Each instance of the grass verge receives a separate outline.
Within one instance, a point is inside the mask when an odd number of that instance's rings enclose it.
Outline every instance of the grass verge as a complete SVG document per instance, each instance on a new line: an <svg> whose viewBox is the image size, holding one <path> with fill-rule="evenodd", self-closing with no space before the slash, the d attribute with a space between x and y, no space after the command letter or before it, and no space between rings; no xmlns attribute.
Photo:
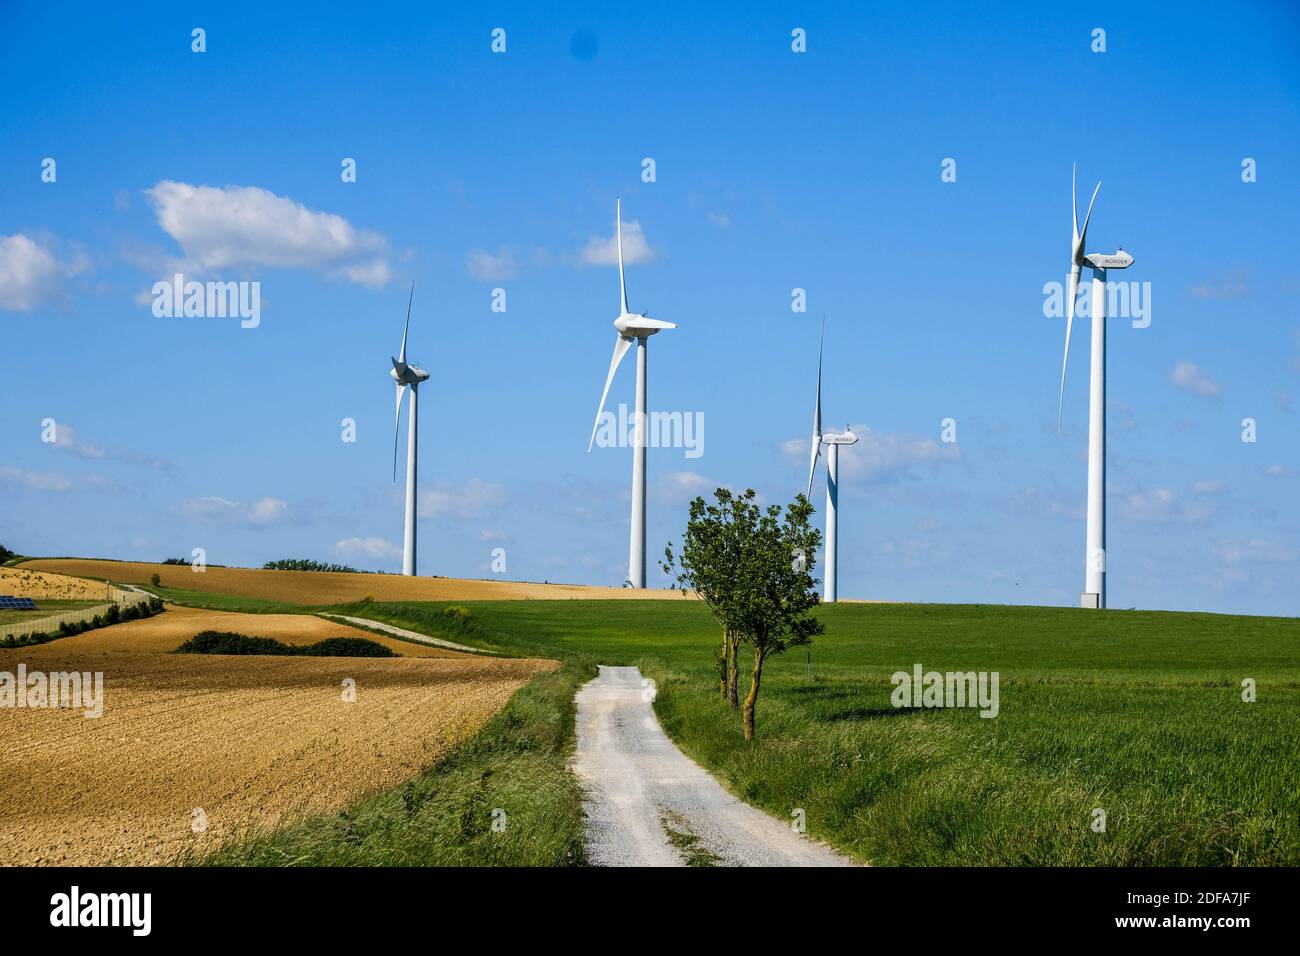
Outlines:
<svg viewBox="0 0 1300 956"><path fill-rule="evenodd" d="M482 730L404 786L365 798L332 817L306 819L266 834L242 834L206 857L187 855L178 862L191 865L256 866L565 866L585 863L581 794L568 768L574 730L574 696L579 686L596 675L594 663L569 659L559 670L536 677L516 693Z"/></svg>

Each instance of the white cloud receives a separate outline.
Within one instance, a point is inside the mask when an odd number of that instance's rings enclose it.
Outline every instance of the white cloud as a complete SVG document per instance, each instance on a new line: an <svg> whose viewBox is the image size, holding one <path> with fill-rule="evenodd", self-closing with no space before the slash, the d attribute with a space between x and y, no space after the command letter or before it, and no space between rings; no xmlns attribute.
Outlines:
<svg viewBox="0 0 1300 956"><path fill-rule="evenodd" d="M1126 518L1139 522L1156 523L1202 523L1212 515L1212 510L1204 505L1184 505L1170 489L1158 488L1147 491L1139 491L1120 495L1121 510Z"/></svg>
<svg viewBox="0 0 1300 956"><path fill-rule="evenodd" d="M61 492L71 490L73 486L71 481L63 476L53 473L32 472L9 466L0 466L0 482L24 488L28 490Z"/></svg>
<svg viewBox="0 0 1300 956"><path fill-rule="evenodd" d="M1193 286L1191 290L1193 296L1200 299L1233 299L1246 297L1250 290L1243 276L1238 275L1219 279L1211 283L1203 283Z"/></svg>
<svg viewBox="0 0 1300 956"><path fill-rule="evenodd" d="M1281 478L1294 476L1294 470L1284 465L1275 463L1266 468L1265 472L1268 476Z"/></svg>
<svg viewBox="0 0 1300 956"><path fill-rule="evenodd" d="M878 432L865 425L851 427L858 439L857 443L839 447L839 466L842 479L847 480L859 479L870 482L889 482L905 475L916 465L936 465L959 460L960 456L957 446L914 435L894 435ZM809 439L793 439L782 444L783 453L800 460L806 466L810 449ZM824 457L827 450L824 445L821 453ZM819 464L820 470L825 468L824 462Z"/></svg>
<svg viewBox="0 0 1300 956"><path fill-rule="evenodd" d="M85 269L85 260L78 255L68 262L62 262L50 251L23 233L9 236L0 236L0 310L20 312L29 312L43 305L59 302L63 298L63 281Z"/></svg>
<svg viewBox="0 0 1300 956"><path fill-rule="evenodd" d="M287 503L279 499L268 497L246 504L216 496L204 496L179 500L172 508L178 514L209 520L226 525L260 527L281 523L291 515Z"/></svg>
<svg viewBox="0 0 1300 956"><path fill-rule="evenodd" d="M1186 361L1178 361L1171 374L1171 380L1175 385L1203 398L1220 398L1221 389L1218 383L1207 373L1193 363Z"/></svg>
<svg viewBox="0 0 1300 956"><path fill-rule="evenodd" d="M320 269L364 285L381 286L391 279L385 238L374 231L357 229L341 216L310 210L298 202L257 187L240 186L210 187L164 180L144 192L152 204L160 227L180 245L187 259L199 270L247 269L256 267Z"/></svg>
<svg viewBox="0 0 1300 956"><path fill-rule="evenodd" d="M69 451L80 458L91 460L109 460L146 466L158 470L168 469L172 465L165 459L123 448L107 448L82 441L74 428L70 425L59 422L54 425L54 447Z"/></svg>
<svg viewBox="0 0 1300 956"><path fill-rule="evenodd" d="M472 479L462 485L440 484L419 494L417 512L422 517L443 516L464 519L476 517L484 511L502 505L507 497L505 486L476 479Z"/></svg>
<svg viewBox="0 0 1300 956"><path fill-rule="evenodd" d="M501 246L495 256L481 248L474 248L467 254L466 267L468 275L476 281L498 281L511 279L517 274L514 252L507 247Z"/></svg>
<svg viewBox="0 0 1300 956"><path fill-rule="evenodd" d="M712 211L707 211L706 216L709 222L722 229L727 229L731 226L731 221L728 215L724 213L716 213Z"/></svg>
<svg viewBox="0 0 1300 956"><path fill-rule="evenodd" d="M1289 563L1300 560L1300 552L1295 548L1285 546L1277 542L1263 539L1251 539L1241 542L1224 543L1214 548L1214 553L1221 559L1229 564L1256 563Z"/></svg>
<svg viewBox="0 0 1300 956"><path fill-rule="evenodd" d="M700 496L708 496L721 485L693 471L676 471L657 476L654 487L654 497L664 502L676 502Z"/></svg>
<svg viewBox="0 0 1300 956"><path fill-rule="evenodd" d="M350 537L339 541L333 545L332 549L335 554L342 557L376 559L396 559L402 557L402 549L397 545L385 539L378 537Z"/></svg>
<svg viewBox="0 0 1300 956"><path fill-rule="evenodd" d="M651 261L657 255L656 251L648 244L639 221L624 222L622 230L623 257L625 265ZM616 235L606 237L591 237L580 253L580 262L591 265L617 265L618 260Z"/></svg>
<svg viewBox="0 0 1300 956"><path fill-rule="evenodd" d="M1199 480L1194 482L1191 487L1194 493L1205 495L1214 495L1226 493L1230 488L1226 482L1218 480Z"/></svg>

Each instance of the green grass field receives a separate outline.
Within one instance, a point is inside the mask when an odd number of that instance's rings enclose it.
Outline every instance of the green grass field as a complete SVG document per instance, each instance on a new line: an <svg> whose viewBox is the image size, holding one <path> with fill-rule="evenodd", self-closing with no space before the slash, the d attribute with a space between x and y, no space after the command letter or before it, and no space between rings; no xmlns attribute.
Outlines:
<svg viewBox="0 0 1300 956"><path fill-rule="evenodd" d="M738 718L717 698L717 629L701 604L679 602L465 602L470 620L444 614L441 605L376 603L332 608L499 651L566 659L568 677L597 663L637 665L659 685L656 709L668 735L738 795L784 819L801 808L811 834L875 865L1258 865L1300 863L1300 620L1182 613L949 605L835 605L818 610L827 628L808 653L794 652L767 664L758 712L758 740L743 742ZM1000 716L983 720L974 709L900 710L891 707L890 674L919 663L928 670L1000 672ZM336 826L294 831L303 861L383 862L384 856L338 855ZM548 813L525 809L525 818L545 821L535 838L549 842L549 827L569 834L580 824L575 803L540 798ZM481 767L510 764L519 751L497 729L475 753ZM273 837L253 857L223 856L224 861L268 862L293 855ZM547 722L572 727L572 707L551 694ZM423 862L475 861L435 841ZM548 748L550 779L562 771L570 741ZM556 860L516 845L516 861ZM1243 703L1241 682L1253 678L1259 700ZM1096 809L1106 811L1105 833L1092 830ZM390 806L396 792L370 807Z"/></svg>

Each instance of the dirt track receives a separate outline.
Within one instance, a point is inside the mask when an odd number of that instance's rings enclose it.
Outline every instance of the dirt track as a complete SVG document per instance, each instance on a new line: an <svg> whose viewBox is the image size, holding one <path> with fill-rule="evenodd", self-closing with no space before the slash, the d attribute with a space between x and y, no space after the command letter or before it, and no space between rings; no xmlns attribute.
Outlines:
<svg viewBox="0 0 1300 956"><path fill-rule="evenodd" d="M158 574L164 587L278 600L293 603L315 605L356 601L369 596L377 600L410 601L608 599L684 599L680 592L665 590L643 590L569 585L374 574L287 571L210 567L198 574L187 565L169 565L85 559L45 559L26 562L19 567L146 585L154 573Z"/></svg>
<svg viewBox="0 0 1300 956"><path fill-rule="evenodd" d="M166 863L187 847L210 848L226 834L271 825L297 812L337 810L354 798L408 779L481 725L533 674L556 667L555 662L472 657L392 640L403 659L236 657L168 654L182 633L223 613L172 609L151 620L131 622L30 648L0 650L0 671L15 672L21 661L31 670L104 672L103 717L88 720L80 710L0 707L0 864ZM285 615L230 615L262 624L252 632L298 643L353 630L337 623ZM345 677L356 681L356 701L344 702L341 691ZM208 829L193 833L193 811L202 808Z"/></svg>

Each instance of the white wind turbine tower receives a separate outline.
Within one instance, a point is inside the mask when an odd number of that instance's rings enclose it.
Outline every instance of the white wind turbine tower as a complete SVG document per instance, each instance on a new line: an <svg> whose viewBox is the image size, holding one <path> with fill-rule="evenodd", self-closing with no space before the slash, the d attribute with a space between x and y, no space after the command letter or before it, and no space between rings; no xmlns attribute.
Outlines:
<svg viewBox="0 0 1300 956"><path fill-rule="evenodd" d="M612 357L588 448L590 452L613 379L620 362L635 341L637 348L636 405L634 425L631 526L628 577L626 584L635 588L646 588L645 522L646 518L645 496L647 428L647 338L661 330L677 328L674 323L649 318L646 313L629 312L624 272L621 236L621 200L616 197L616 238L620 284L620 314L614 321L616 339Z"/></svg>
<svg viewBox="0 0 1300 956"><path fill-rule="evenodd" d="M1078 223L1074 179L1072 175L1072 205L1073 221L1071 269L1067 285L1067 324L1058 409L1058 434L1063 410L1063 398L1071 333L1081 269L1086 263L1091 269L1090 306L1092 319L1088 459L1088 476L1086 510L1085 588L1080 600L1081 607L1101 609L1106 607L1106 543L1105 526L1106 332L1105 328L1106 276L1108 269L1125 269L1134 262L1133 257L1121 249L1113 255L1085 254L1087 230L1093 206L1101 183L1095 187L1082 227Z"/></svg>
<svg viewBox="0 0 1300 956"><path fill-rule="evenodd" d="M847 427L844 433L821 433L821 381L825 323L823 319L822 334L819 343L819 355L816 396L813 424L807 497L811 498L811 489L821 444L827 444L827 497L826 514L824 603L835 603L837 599L837 560L838 490L838 448L842 445L851 445L857 442L857 438Z"/></svg>
<svg viewBox="0 0 1300 956"><path fill-rule="evenodd" d="M407 362L407 341L414 287L413 281L399 358L393 358L390 374L396 384L396 391L393 478L395 483L401 407L404 390L409 390L410 396L408 422L408 452L406 482L404 543L403 552L403 575L412 576L416 574L416 513L418 385L429 378L429 373Z"/></svg>

